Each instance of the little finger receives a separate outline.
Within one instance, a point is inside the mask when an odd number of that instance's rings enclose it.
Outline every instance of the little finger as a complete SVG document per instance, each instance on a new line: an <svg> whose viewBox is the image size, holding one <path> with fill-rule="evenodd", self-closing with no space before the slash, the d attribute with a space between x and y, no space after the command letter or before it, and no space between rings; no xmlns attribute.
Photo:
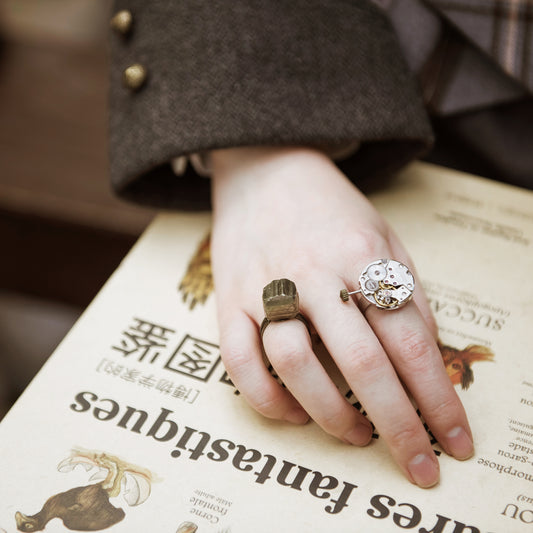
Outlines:
<svg viewBox="0 0 533 533"><path fill-rule="evenodd" d="M226 313L220 323L220 341L221 355L226 369L234 384L252 407L257 411L268 418L281 419L298 424L305 424L310 417L289 392L280 385L269 372L263 360L258 324L242 311L236 311L230 314Z"/></svg>

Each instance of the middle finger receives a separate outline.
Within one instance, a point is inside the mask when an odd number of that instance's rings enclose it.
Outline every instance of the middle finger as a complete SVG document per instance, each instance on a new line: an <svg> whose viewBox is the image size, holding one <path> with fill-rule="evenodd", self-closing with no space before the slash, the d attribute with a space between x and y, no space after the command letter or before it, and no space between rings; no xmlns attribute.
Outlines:
<svg viewBox="0 0 533 533"><path fill-rule="evenodd" d="M308 295L308 313L323 341L342 373L390 449L392 455L411 481L423 487L429 487L438 482L439 468L427 434L421 421L411 403L386 352L367 321L360 311L353 303L343 304L338 297L338 292L343 283L341 279L333 277L321 284L321 290L318 294L315 287L302 287L301 293Z"/></svg>

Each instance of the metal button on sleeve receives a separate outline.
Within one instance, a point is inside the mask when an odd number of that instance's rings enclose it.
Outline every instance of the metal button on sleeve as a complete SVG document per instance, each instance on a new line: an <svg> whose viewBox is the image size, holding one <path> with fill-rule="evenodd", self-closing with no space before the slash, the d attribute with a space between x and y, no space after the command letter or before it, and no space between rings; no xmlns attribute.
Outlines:
<svg viewBox="0 0 533 533"><path fill-rule="evenodd" d="M124 69L123 76L123 80L124 86L133 91L139 90L145 83L148 75L147 69L141 64L136 63Z"/></svg>
<svg viewBox="0 0 533 533"><path fill-rule="evenodd" d="M129 34L132 28L133 22L133 16L130 10L121 10L116 13L112 18L110 22L111 28L117 32L125 36Z"/></svg>

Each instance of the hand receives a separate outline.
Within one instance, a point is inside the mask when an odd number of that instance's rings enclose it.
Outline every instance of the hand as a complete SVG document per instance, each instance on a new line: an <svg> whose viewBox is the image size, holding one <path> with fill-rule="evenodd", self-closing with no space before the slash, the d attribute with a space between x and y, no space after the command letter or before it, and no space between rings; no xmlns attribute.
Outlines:
<svg viewBox="0 0 533 533"><path fill-rule="evenodd" d="M414 299L401 309L389 312L370 306L362 311L353 300L343 303L338 296L341 288L356 289L359 274L369 262L381 258L393 258L413 268L412 262L392 230L369 202L321 151L303 148L236 148L212 152L214 220L212 242L213 271L217 297L222 359L235 385L254 408L267 417L303 424L311 417L329 434L354 445L365 445L370 441L372 429L368 420L343 397L313 353L310 337L303 323L297 320L273 322L266 328L263 338L265 353L288 389L281 387L269 373L262 359L259 326L263 318L262 288L274 279L287 278L295 282L300 298L300 310L317 331L341 372L389 447L395 460L410 480L424 488L438 483L439 467L427 434L408 397L412 395L431 430L446 452L459 459L467 458L473 454L472 436L463 407L446 373L436 341L437 329L422 289L418 283Z"/></svg>

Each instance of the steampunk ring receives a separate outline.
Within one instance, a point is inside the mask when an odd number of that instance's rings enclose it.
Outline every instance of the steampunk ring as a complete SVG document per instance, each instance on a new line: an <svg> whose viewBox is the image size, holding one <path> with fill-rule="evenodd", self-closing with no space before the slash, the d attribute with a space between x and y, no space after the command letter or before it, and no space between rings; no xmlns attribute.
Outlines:
<svg viewBox="0 0 533 533"><path fill-rule="evenodd" d="M381 309L390 310L398 309L403 306L412 299L415 286L415 282L414 277L406 265L398 261L391 259L379 259L367 265L359 277L359 290L348 292L347 288L340 291L340 299L345 302L349 300L350 295L360 293L370 303Z"/></svg>
<svg viewBox="0 0 533 533"><path fill-rule="evenodd" d="M308 323L305 318L299 311L299 296L293 281L285 279L273 280L263 288L263 305L265 316L261 325L260 332L262 337L265 329L271 322L295 319L302 321L309 331Z"/></svg>

